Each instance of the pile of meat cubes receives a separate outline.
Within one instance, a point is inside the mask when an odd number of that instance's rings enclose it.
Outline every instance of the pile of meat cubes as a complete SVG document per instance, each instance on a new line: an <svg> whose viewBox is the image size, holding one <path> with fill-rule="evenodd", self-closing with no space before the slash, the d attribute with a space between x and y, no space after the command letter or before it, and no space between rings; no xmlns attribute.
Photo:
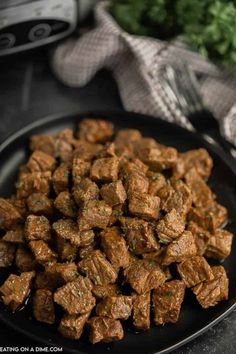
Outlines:
<svg viewBox="0 0 236 354"><path fill-rule="evenodd" d="M151 324L159 325L178 322L186 288L190 288L202 308L208 308L228 298L228 279L223 265L209 266L208 259L224 260L231 253L232 234L222 228L227 219L227 210L216 201L216 197L206 183L212 169L212 160L206 150L202 149L180 153L174 148L162 145L152 138L144 137L136 129L121 129L114 135L113 124L105 120L85 119L79 123L79 129L75 137L71 129L66 129L55 135L33 135L30 142L31 155L26 165L21 166L16 186L16 193L9 199L0 198L0 227L2 237L0 241L0 268L9 267L10 275L0 287L1 300L13 311L22 308L28 298L35 319L46 324L56 324L60 333L66 337L79 340L86 326L89 330L89 338L92 343L120 340L124 337L123 324L128 318L137 330L148 330ZM64 314L60 319L56 310L60 306Z"/></svg>

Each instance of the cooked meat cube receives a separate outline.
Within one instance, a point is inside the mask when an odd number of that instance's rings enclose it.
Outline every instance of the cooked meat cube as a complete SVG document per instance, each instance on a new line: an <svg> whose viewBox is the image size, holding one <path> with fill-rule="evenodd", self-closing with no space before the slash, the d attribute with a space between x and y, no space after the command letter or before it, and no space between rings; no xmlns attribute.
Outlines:
<svg viewBox="0 0 236 354"><path fill-rule="evenodd" d="M128 250L124 239L120 232L119 228L115 227L111 228L108 228L102 232L101 233L101 246L105 254L115 269L119 269L120 267L125 268L129 265L129 263L130 259Z"/></svg>
<svg viewBox="0 0 236 354"><path fill-rule="evenodd" d="M187 287L192 287L204 281L213 280L214 278L213 272L212 272L211 268L203 256L195 256L195 257L189 258L184 261L177 266L179 274L185 283Z"/></svg>
<svg viewBox="0 0 236 354"><path fill-rule="evenodd" d="M188 225L188 231L192 232L193 236L194 236L195 242L197 249L197 253L198 255L202 255L205 253L210 237L211 236L209 232L201 227L195 223L191 221L190 221Z"/></svg>
<svg viewBox="0 0 236 354"><path fill-rule="evenodd" d="M95 285L105 285L111 283L115 283L115 282L117 278L117 274L115 270L110 263L105 257L101 251L97 250L90 253L83 259L78 263L79 270L91 279Z"/></svg>
<svg viewBox="0 0 236 354"><path fill-rule="evenodd" d="M55 208L61 212L65 217L75 218L77 216L78 212L75 202L72 196L69 192L65 191L60 193L59 193L57 197L54 202L54 204Z"/></svg>
<svg viewBox="0 0 236 354"><path fill-rule="evenodd" d="M131 315L132 305L132 297L128 296L124 296L120 295L121 296L113 296L107 297L104 299L97 305L96 310L96 314L99 316L103 317L107 317L115 319L127 320Z"/></svg>
<svg viewBox="0 0 236 354"><path fill-rule="evenodd" d="M76 149L74 152L74 158L79 158L85 161L90 161L94 158L97 157L102 150L103 149L103 145L89 143L85 141L79 140L76 144Z"/></svg>
<svg viewBox="0 0 236 354"><path fill-rule="evenodd" d="M170 188L169 193L170 193L165 200L162 206L163 208L166 212L170 212L172 209L176 209L176 211L180 214L184 216L188 213L192 205L193 200L191 191L188 187L184 182L180 180L173 183L173 192ZM161 198L160 194L159 197Z"/></svg>
<svg viewBox="0 0 236 354"><path fill-rule="evenodd" d="M154 232L152 225L147 222L143 220L137 219L134 218L132 222L131 221L127 227L125 227L124 226L126 239L129 246L129 249L134 253L138 255L141 254L148 252L152 252L157 250L161 247L160 246L155 237Z"/></svg>
<svg viewBox="0 0 236 354"><path fill-rule="evenodd" d="M138 217L140 217L146 220L154 220L158 219L160 208L160 198L156 196L152 196L147 194L133 194L129 199L129 209L130 213Z"/></svg>
<svg viewBox="0 0 236 354"><path fill-rule="evenodd" d="M27 272L31 271L35 269L36 263L34 258L30 251L25 247L23 245L19 245L16 252L15 261L16 265L20 272Z"/></svg>
<svg viewBox="0 0 236 354"><path fill-rule="evenodd" d="M115 157L110 157L112 158L102 158L95 160L93 164L92 165L90 172L90 176L93 181L97 182L101 181L102 182L112 182L117 181L118 177L119 167L119 159Z"/></svg>
<svg viewBox="0 0 236 354"><path fill-rule="evenodd" d="M89 245L84 247L80 248L79 253L79 257L82 259L87 258L88 255L95 250L95 243L93 243Z"/></svg>
<svg viewBox="0 0 236 354"><path fill-rule="evenodd" d="M105 285L94 285L93 289L92 290L93 295L98 299L103 299L107 297L110 297L115 296L119 294L119 290L117 285L115 284L109 284Z"/></svg>
<svg viewBox="0 0 236 354"><path fill-rule="evenodd" d="M13 225L19 221L21 220L21 216L17 209L10 203L5 199L4 198L0 198L0 229L9 229Z"/></svg>
<svg viewBox="0 0 236 354"><path fill-rule="evenodd" d="M170 183L168 183L165 185L157 191L157 195L161 200L161 209L162 209L167 212L171 211L173 208L173 206L170 210L168 207L168 205L170 198L174 195L175 191L173 187Z"/></svg>
<svg viewBox="0 0 236 354"><path fill-rule="evenodd" d="M55 170L56 166L56 160L51 156L41 151L34 151L29 160L27 164L27 168L28 168L30 172L44 172L49 171L53 172Z"/></svg>
<svg viewBox="0 0 236 354"><path fill-rule="evenodd" d="M73 132L72 130L67 128L63 130L56 135L55 146L55 157L59 158L61 162L65 162L72 161L73 153L73 145L74 147L76 141L75 140L73 136Z"/></svg>
<svg viewBox="0 0 236 354"><path fill-rule="evenodd" d="M90 319L88 323L90 328L89 341L93 344L100 342L108 342L117 341L123 339L124 335L124 332L121 324L119 320L109 319L111 318L101 317L95 316Z"/></svg>
<svg viewBox="0 0 236 354"><path fill-rule="evenodd" d="M53 292L54 291L59 287L63 285L65 285L60 283L60 279L54 274L45 272L37 272L34 284L34 288L37 289L45 289L49 290Z"/></svg>
<svg viewBox="0 0 236 354"><path fill-rule="evenodd" d="M153 291L153 296L152 301L153 299L154 317L154 321L156 325L163 325L167 323L175 323L178 321L180 313L182 303L184 299L185 289L185 285L183 281L177 280L173 280L162 285L158 288Z"/></svg>
<svg viewBox="0 0 236 354"><path fill-rule="evenodd" d="M30 240L29 245L32 251L37 262L43 265L44 265L51 262L55 262L57 258L57 256L55 252L51 250L47 244L47 243L42 240L38 240L36 241L31 241Z"/></svg>
<svg viewBox="0 0 236 354"><path fill-rule="evenodd" d="M51 156L55 156L55 137L51 135L33 135L30 139L30 150L33 151L42 151L47 154Z"/></svg>
<svg viewBox="0 0 236 354"><path fill-rule="evenodd" d="M62 163L55 171L52 178L53 187L56 193L57 194L61 193L59 192L67 191L69 187L69 181L70 171L69 167L67 163Z"/></svg>
<svg viewBox="0 0 236 354"><path fill-rule="evenodd" d="M10 308L13 312L17 310L22 306L23 306L25 301L29 295L30 294L31 286L32 281L35 276L35 272L25 272L18 276L13 274L11 274L0 288L0 294L2 298L3 303Z"/></svg>
<svg viewBox="0 0 236 354"><path fill-rule="evenodd" d="M64 239L59 236L57 236L56 239L57 251L61 261L73 261L76 257L77 251L77 247L76 245L72 245L70 241Z"/></svg>
<svg viewBox="0 0 236 354"><path fill-rule="evenodd" d="M82 314L87 313L92 310L96 303L91 291L92 289L92 285L91 281L87 278L80 276L75 280L66 284L62 287L57 290L54 295L54 300L57 304L61 305L66 312L71 315L76 314Z"/></svg>
<svg viewBox="0 0 236 354"><path fill-rule="evenodd" d="M196 296L198 301L203 308L208 308L212 306L214 306L220 301L229 299L228 298L228 293L229 281L224 268L221 266L214 266L216 267L212 267L212 272L214 276L213 280L206 281L201 283L197 285L193 288L193 291Z"/></svg>
<svg viewBox="0 0 236 354"><path fill-rule="evenodd" d="M110 221L110 217L112 213L112 208L107 204L103 201L101 201L91 200L84 204L83 208L81 209L80 214L78 218L78 223L80 231L91 230L89 229L96 228L105 229Z"/></svg>
<svg viewBox="0 0 236 354"><path fill-rule="evenodd" d="M208 206L205 209L204 207L198 208L191 208L189 213L188 214L188 220L193 221L203 228L209 230L210 232L214 232L214 231L225 223L228 217L227 209L216 202L215 201L212 205Z"/></svg>
<svg viewBox="0 0 236 354"><path fill-rule="evenodd" d="M174 209L172 209L172 211L166 214L163 219L161 219L158 223L156 228L159 239L166 243L169 243L180 236L183 232L185 228L185 221L183 217Z"/></svg>
<svg viewBox="0 0 236 354"><path fill-rule="evenodd" d="M163 283L166 279L165 275L157 263L155 262L144 260L137 260L132 263L129 267L125 269L124 273L126 282L130 284L133 289L139 294L144 293L156 288Z"/></svg>
<svg viewBox="0 0 236 354"><path fill-rule="evenodd" d="M142 254L142 258L149 261L153 261L160 265L161 265L165 254L166 248L167 247L160 247L158 251L147 253ZM162 242L159 243L162 244ZM164 268L163 266L162 268Z"/></svg>
<svg viewBox="0 0 236 354"><path fill-rule="evenodd" d="M133 323L134 327L140 330L146 330L150 328L150 292L147 292L147 293L139 295L134 295L133 298Z"/></svg>
<svg viewBox="0 0 236 354"><path fill-rule="evenodd" d="M197 250L194 238L191 232L187 231L185 231L180 237L169 244L166 250L166 253L164 258L162 264L166 266L174 262L181 262L185 259L196 255L197 254Z"/></svg>
<svg viewBox="0 0 236 354"><path fill-rule="evenodd" d="M70 219L60 219L52 225L53 230L56 232L57 236L63 239L68 240L74 245L79 246L81 243L80 231L79 230L76 222Z"/></svg>
<svg viewBox="0 0 236 354"><path fill-rule="evenodd" d="M73 191L73 195L77 205L81 206L84 203L90 200L97 200L99 197L99 189L95 182L93 182L88 178L84 178L86 179L82 179L79 184L74 187Z"/></svg>
<svg viewBox="0 0 236 354"><path fill-rule="evenodd" d="M55 321L55 310L53 300L53 294L50 290L44 289L38 289L35 293L33 297L33 312L34 316L37 321L49 324L53 324Z"/></svg>
<svg viewBox="0 0 236 354"><path fill-rule="evenodd" d="M105 144L103 148L99 153L97 157L98 158L112 157L116 157L115 146L115 145L112 141L112 143L109 142Z"/></svg>
<svg viewBox="0 0 236 354"><path fill-rule="evenodd" d="M91 165L90 162L84 160L80 158L74 157L72 167L72 171L73 183L76 185L80 183L82 177L83 178L89 176L90 169Z"/></svg>
<svg viewBox="0 0 236 354"><path fill-rule="evenodd" d="M115 206L112 208L112 214L109 220L109 222L108 226L110 227L118 223L119 222L119 218L123 216L123 215L126 211L126 205L124 204L120 204Z"/></svg>
<svg viewBox="0 0 236 354"><path fill-rule="evenodd" d="M27 200L27 205L30 213L38 215L42 215L51 216L53 212L53 205L52 200L51 200L45 195L41 193L34 193L30 195Z"/></svg>
<svg viewBox="0 0 236 354"><path fill-rule="evenodd" d="M6 201L10 202L19 213L22 217L22 218L26 216L28 213L26 202L26 199L19 198L15 195L13 195Z"/></svg>
<svg viewBox="0 0 236 354"><path fill-rule="evenodd" d="M113 124L110 122L103 120L99 119L91 119L87 118L83 120L82 120L79 125L79 130L78 137L83 140L85 140L91 143L104 143L111 139L111 138L113 134Z"/></svg>
<svg viewBox="0 0 236 354"><path fill-rule="evenodd" d="M205 149L198 149L196 150L191 150L184 153L179 154L179 157L176 165L174 168L173 172L174 178L181 178L193 167L195 167L197 171L202 178L205 178L210 176L213 165L213 163L212 159L208 153Z"/></svg>
<svg viewBox="0 0 236 354"><path fill-rule="evenodd" d="M26 198L30 196L31 194L39 192L48 195L50 191L50 185L52 176L50 171L46 171L48 172L35 172L27 174L18 181L16 185L17 194L17 198Z"/></svg>
<svg viewBox="0 0 236 354"><path fill-rule="evenodd" d="M147 177L141 173L139 172L134 172L127 176L127 177L125 181L125 187L127 194L129 197L133 195L135 193L140 194L144 193L146 194L148 193L149 185L149 181Z"/></svg>
<svg viewBox="0 0 236 354"><path fill-rule="evenodd" d="M41 216L29 215L26 220L25 225L25 236L28 241L36 240L40 240L49 241L51 238L50 228L50 224L47 218L43 216Z"/></svg>
<svg viewBox="0 0 236 354"><path fill-rule="evenodd" d="M231 252L232 243L233 239L233 234L225 230L219 229L217 229L213 235L211 235L206 249L205 256L210 258L214 258L219 260L223 260L229 256Z"/></svg>
<svg viewBox="0 0 236 354"><path fill-rule="evenodd" d="M168 148L150 147L142 147L144 148L140 148L138 152L138 156L143 162L149 166L152 171L155 171L160 172L160 171L174 167L177 161L177 150L173 148L169 147Z"/></svg>
<svg viewBox="0 0 236 354"><path fill-rule="evenodd" d="M123 185L121 180L118 181L103 185L100 191L100 193L103 199L106 203L112 207L118 205L123 204L127 198L126 192Z"/></svg>
<svg viewBox="0 0 236 354"><path fill-rule="evenodd" d="M123 144L125 145L131 142L137 141L141 139L142 137L142 136L139 130L133 129L122 129L118 131L116 135L115 142L118 142L123 145Z"/></svg>
<svg viewBox="0 0 236 354"><path fill-rule="evenodd" d="M3 237L2 240L3 241L10 242L8 243L23 244L25 242L24 233L24 228L20 225L15 227L14 228L14 229L7 231Z"/></svg>
<svg viewBox="0 0 236 354"><path fill-rule="evenodd" d="M95 235L94 231L93 230L90 230L86 231L82 231L80 234L80 240L81 238L80 245L82 247L86 247L94 243Z"/></svg>
<svg viewBox="0 0 236 354"><path fill-rule="evenodd" d="M61 321L58 329L61 334L65 337L72 339L79 340L82 334L85 325L90 315L90 313L91 312L80 315L64 315Z"/></svg>
<svg viewBox="0 0 236 354"><path fill-rule="evenodd" d="M131 160L124 159L124 161L121 160L120 165L120 173L122 178L126 179L130 174L137 173L142 174L143 176L147 173L148 169L149 169L147 165L146 165L140 160L136 158L134 158Z"/></svg>
<svg viewBox="0 0 236 354"><path fill-rule="evenodd" d="M185 176L186 183L192 192L193 202L196 207L205 207L208 205L213 203L214 199L214 198L213 194L211 190L199 174L195 168L193 168L187 172Z"/></svg>
<svg viewBox="0 0 236 354"><path fill-rule="evenodd" d="M149 185L148 194L153 195L155 196L160 189L166 185L166 180L163 174L159 173L155 173L155 172L149 171L147 174L148 179L149 177Z"/></svg>
<svg viewBox="0 0 236 354"><path fill-rule="evenodd" d="M45 272L52 278L54 277L57 278L58 284L62 285L68 282L70 282L74 280L78 277L78 272L77 267L75 263L54 263L54 264L46 266L45 268Z"/></svg>
<svg viewBox="0 0 236 354"><path fill-rule="evenodd" d="M15 257L15 249L16 251L15 245L1 240L0 243L0 269L3 268L8 267L12 265Z"/></svg>

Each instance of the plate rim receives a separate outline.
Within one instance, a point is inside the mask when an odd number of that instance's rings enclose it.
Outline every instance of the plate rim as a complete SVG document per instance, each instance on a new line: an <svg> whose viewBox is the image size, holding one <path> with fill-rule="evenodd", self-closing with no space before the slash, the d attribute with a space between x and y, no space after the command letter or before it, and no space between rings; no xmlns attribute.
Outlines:
<svg viewBox="0 0 236 354"><path fill-rule="evenodd" d="M117 110L88 110L82 111L78 110L74 110L51 114L43 117L25 125L15 132L9 134L9 136L4 139L0 145L0 154L12 143L21 136L28 133L32 130L40 127L45 124L52 123L55 121L77 116L78 119L87 116L108 119L108 116L114 114L126 115L130 116L143 118L145 117L151 120L161 121L169 125L186 132L204 143L210 146L214 153L216 153L226 164L231 171L236 175L236 163L232 166L232 158L218 146L210 142L198 133L187 129L175 123L167 121L159 117L129 111ZM233 304L224 312L202 328L184 339L179 341L175 344L160 351L155 352L155 354L167 354L185 345L203 334L220 322L236 308L236 298L230 302ZM44 339L14 324L14 322L6 320L2 315L2 310L0 313L0 321L9 328L11 328L17 332L23 334L27 339L27 337L37 342L51 346L55 346L55 344L50 344L50 341ZM86 354L81 351L70 348L71 353L77 353Z"/></svg>

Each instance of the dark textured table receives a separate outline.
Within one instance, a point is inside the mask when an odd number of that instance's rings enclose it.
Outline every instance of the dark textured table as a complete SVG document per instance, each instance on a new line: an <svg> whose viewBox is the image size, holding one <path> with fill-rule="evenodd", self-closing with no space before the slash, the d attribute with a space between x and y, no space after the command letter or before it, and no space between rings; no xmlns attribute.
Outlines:
<svg viewBox="0 0 236 354"><path fill-rule="evenodd" d="M29 123L51 114L64 112L90 110L113 110L122 109L122 107L117 88L110 75L106 72L102 72L96 76L94 80L88 85L81 89L67 88L56 80L51 73L48 64L47 51L42 51L27 55L9 58L0 62L0 143L12 133ZM203 335L180 349L174 352L174 354L196 354L201 353L232 354L236 354L236 310L227 318ZM0 324L0 347L7 346L36 346L40 343L35 343Z"/></svg>

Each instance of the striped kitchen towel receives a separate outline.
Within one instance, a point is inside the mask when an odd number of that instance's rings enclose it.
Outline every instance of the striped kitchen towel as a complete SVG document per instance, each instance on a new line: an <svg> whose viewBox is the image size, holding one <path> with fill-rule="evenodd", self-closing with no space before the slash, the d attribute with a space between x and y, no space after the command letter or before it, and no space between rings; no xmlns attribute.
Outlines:
<svg viewBox="0 0 236 354"><path fill-rule="evenodd" d="M197 53L190 51L185 45L178 41L168 42L158 40L153 38L131 35L121 29L107 10L108 2L99 2L95 10L96 27L78 39L69 39L59 45L55 50L52 57L52 67L54 72L61 81L70 86L79 87L86 85L100 69L105 68L111 71L117 83L123 104L126 110L157 116L191 129L191 125L186 118L176 106L175 102L165 95L165 91L162 86L163 82L161 75L162 68L167 64L177 65L186 62L199 78L199 87L205 104L219 120L223 136L236 145L236 79L233 74L221 69L203 58Z"/></svg>

